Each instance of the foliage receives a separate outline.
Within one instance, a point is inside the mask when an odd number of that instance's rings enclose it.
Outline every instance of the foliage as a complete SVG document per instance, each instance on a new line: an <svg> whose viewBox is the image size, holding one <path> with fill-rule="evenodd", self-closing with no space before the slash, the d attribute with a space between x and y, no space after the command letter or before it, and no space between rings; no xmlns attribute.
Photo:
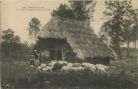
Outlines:
<svg viewBox="0 0 138 89"><path fill-rule="evenodd" d="M130 10L131 12L130 11L128 19L125 19L125 20L124 26L126 27L124 33L122 35L124 39L123 38L123 42L126 42L128 45L129 48L129 42L133 42L132 41L135 43L132 43L136 45L136 41L138 38L137 31L138 33L137 25L138 27L138 16L136 15L138 15L136 10ZM135 47L135 49L136 49L136 48Z"/></svg>
<svg viewBox="0 0 138 89"><path fill-rule="evenodd" d="M2 31L3 35L2 36L3 41L10 42L18 42L16 43L20 42L20 37L18 36L14 36L14 31L13 30L9 28L9 29Z"/></svg>
<svg viewBox="0 0 138 89"><path fill-rule="evenodd" d="M40 22L40 20L38 18L34 17L34 19L33 17L29 23L29 29L28 27L29 32L29 35L35 38L36 41L37 34L40 30L40 25L41 27Z"/></svg>
<svg viewBox="0 0 138 89"><path fill-rule="evenodd" d="M121 1L117 0L106 0L105 3L106 8L107 10L103 12L104 15L110 19L103 24L101 29L102 29L101 33L102 31L107 33L109 33L105 35L105 37L107 36L111 37L112 44L114 49L115 49L118 54L119 57L121 57L120 48L120 44L121 42L125 42L131 39L127 37L130 37L130 30L131 32L133 28L134 30L134 21L135 23L134 14L134 10L132 9L131 0L125 0Z"/></svg>
<svg viewBox="0 0 138 89"><path fill-rule="evenodd" d="M15 35L13 30L9 28L10 29L4 30L2 32L2 40L3 40L1 45L2 55L3 57L10 56L17 56L18 54L22 55L24 54L20 52L27 50L26 51L26 52L30 50L31 49L27 46L28 45L20 42L20 37L17 35Z"/></svg>
<svg viewBox="0 0 138 89"><path fill-rule="evenodd" d="M70 19L81 20L91 19L90 18L91 16L89 15L93 13L90 12L94 12L94 9L96 2L92 0L93 1L73 1L69 0L70 5L69 3L69 5L63 4L59 4L61 5L57 8L59 9L53 10L53 11L51 15L54 16L58 16Z"/></svg>
<svg viewBox="0 0 138 89"><path fill-rule="evenodd" d="M82 20L89 19L92 15L94 11L94 6L95 8L96 2L94 0L90 1L70 1L72 0L68 1L70 2L72 10L73 10L75 18L79 20Z"/></svg>
<svg viewBox="0 0 138 89"><path fill-rule="evenodd" d="M55 15L60 16L66 18L68 18L73 19L74 15L72 10L65 4L60 4L59 8L57 10L53 10L52 15L53 16L57 16Z"/></svg>
<svg viewBox="0 0 138 89"><path fill-rule="evenodd" d="M12 50L16 50L18 47L18 45L20 41L20 37L19 36L15 36L14 33L14 31L13 30L9 28L10 29L4 30L2 32L2 39L3 41L1 45L2 50L5 55L10 56L11 56Z"/></svg>

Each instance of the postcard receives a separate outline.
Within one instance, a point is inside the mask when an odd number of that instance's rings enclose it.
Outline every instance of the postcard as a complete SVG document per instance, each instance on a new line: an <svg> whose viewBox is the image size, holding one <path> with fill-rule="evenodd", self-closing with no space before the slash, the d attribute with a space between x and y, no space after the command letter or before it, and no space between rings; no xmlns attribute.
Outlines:
<svg viewBox="0 0 138 89"><path fill-rule="evenodd" d="M1 76L1 89L137 89L138 87L138 20L138 0L0 0L0 21L1 19L0 28L0 40L1 50L0 54Z"/></svg>

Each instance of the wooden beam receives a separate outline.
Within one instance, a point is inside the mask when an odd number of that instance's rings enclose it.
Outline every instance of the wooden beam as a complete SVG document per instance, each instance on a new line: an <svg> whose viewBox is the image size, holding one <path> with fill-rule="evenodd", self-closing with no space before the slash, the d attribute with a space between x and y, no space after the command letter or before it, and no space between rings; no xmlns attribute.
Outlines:
<svg viewBox="0 0 138 89"><path fill-rule="evenodd" d="M65 61L65 55L64 48L62 48L62 61Z"/></svg>
<svg viewBox="0 0 138 89"><path fill-rule="evenodd" d="M55 49L55 58L57 61L58 63L57 53L57 49Z"/></svg>

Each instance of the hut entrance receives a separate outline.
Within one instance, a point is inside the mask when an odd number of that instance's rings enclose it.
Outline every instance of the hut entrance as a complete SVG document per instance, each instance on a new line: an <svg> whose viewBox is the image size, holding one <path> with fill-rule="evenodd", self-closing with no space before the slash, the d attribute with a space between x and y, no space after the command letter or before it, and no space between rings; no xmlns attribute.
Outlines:
<svg viewBox="0 0 138 89"><path fill-rule="evenodd" d="M62 60L62 50L51 50L50 53L50 60Z"/></svg>
<svg viewBox="0 0 138 89"><path fill-rule="evenodd" d="M48 61L54 60L58 60L56 61L61 60L65 60L65 56L66 46L67 44L66 39L62 39L58 38L57 39L53 38L39 38L39 41L37 43L38 48L42 51L40 52L44 51L42 52L47 51L48 55L48 59L47 57ZM45 53L44 56L46 55Z"/></svg>

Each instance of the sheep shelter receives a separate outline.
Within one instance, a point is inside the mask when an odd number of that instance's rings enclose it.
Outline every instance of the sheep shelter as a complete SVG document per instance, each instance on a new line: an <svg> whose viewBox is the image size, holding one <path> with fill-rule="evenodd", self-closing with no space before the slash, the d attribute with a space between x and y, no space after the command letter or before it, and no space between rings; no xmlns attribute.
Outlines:
<svg viewBox="0 0 138 89"><path fill-rule="evenodd" d="M94 32L92 28L90 28L90 20L80 21L70 19L66 19L61 17L52 17L48 23L44 26L38 34L38 42L36 43L36 47L39 48L39 49L41 53L41 62L44 62L54 60L64 60L72 62L86 61L89 62L96 64L96 63L105 64L110 64L110 60L113 59L115 59L117 56L113 50L109 47L99 38L97 36Z"/></svg>

